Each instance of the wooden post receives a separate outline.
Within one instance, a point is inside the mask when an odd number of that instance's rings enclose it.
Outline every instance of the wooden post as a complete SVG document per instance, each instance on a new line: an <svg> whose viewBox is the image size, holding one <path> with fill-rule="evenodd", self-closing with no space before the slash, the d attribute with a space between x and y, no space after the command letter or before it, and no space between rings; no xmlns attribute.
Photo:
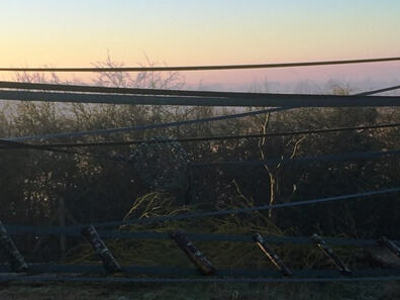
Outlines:
<svg viewBox="0 0 400 300"><path fill-rule="evenodd" d="M66 226L66 215L65 202L63 197L59 197L58 213L59 225L63 230ZM61 234L59 239L60 245L61 257L65 257L64 256L66 252L66 236L63 234Z"/></svg>

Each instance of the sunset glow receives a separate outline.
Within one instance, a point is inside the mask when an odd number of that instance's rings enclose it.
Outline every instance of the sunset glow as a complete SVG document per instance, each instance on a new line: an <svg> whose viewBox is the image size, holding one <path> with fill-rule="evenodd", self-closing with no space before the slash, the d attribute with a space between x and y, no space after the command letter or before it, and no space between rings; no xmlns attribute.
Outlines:
<svg viewBox="0 0 400 300"><path fill-rule="evenodd" d="M98 61L103 61L109 51L115 60L134 66L145 63L146 56L158 64L179 65L230 64L279 62L398 56L400 47L400 2L395 0L373 1L348 1L340 0L318 1L314 0L296 1L201 1L98 1L93 0L60 2L47 0L31 1L1 1L0 31L3 45L0 49L0 66L89 66ZM265 76L278 80L294 80L303 71L302 70L243 71L238 79L238 72L203 72L199 74L185 73L188 82L217 81L223 77L230 82L248 81ZM307 76L320 78L322 70L329 70L327 77L336 75L343 68L325 67L306 72ZM389 75L400 77L400 63L385 63ZM377 66L361 67L364 75L373 76ZM346 72L357 69L346 67Z"/></svg>

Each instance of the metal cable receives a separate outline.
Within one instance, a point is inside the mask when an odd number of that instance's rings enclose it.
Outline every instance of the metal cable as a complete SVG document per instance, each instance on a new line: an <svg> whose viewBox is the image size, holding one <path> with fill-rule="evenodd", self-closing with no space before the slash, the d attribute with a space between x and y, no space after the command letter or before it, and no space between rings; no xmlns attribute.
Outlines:
<svg viewBox="0 0 400 300"><path fill-rule="evenodd" d="M379 89L366 92L359 93L358 95L363 96L373 95L375 94L382 93L395 90L400 89L400 85L396 85L398 86L395 86Z"/></svg>
<svg viewBox="0 0 400 300"><path fill-rule="evenodd" d="M33 277L35 276L0 276L0 282L18 281L29 282L85 282L108 283L193 283L270 283L302 283L306 282L310 283L323 282L358 282L381 281L396 281L400 280L400 275L396 275L392 276L382 276L360 277L355 277L351 276L347 277L336 277L328 278L324 277L318 278L267 278L263 277L259 278L140 278L118 277L85 277L47 276Z"/></svg>
<svg viewBox="0 0 400 300"><path fill-rule="evenodd" d="M271 209L284 208L333 202L396 193L400 192L400 188L395 188L352 194L313 199L309 200L292 202L243 208L184 214L179 215L155 217L146 219L138 219L97 223L91 224L70 226L66 228L54 227L43 227L12 225L6 225L6 227L12 234L25 233L29 233L49 235L54 234L66 234L72 236L80 236L80 230L90 225L94 225L97 228L103 228L133 224L148 224L171 221L228 215L244 214ZM167 233L151 232L132 232L110 231L100 231L101 235L107 238L166 239ZM195 240L235 241L238 242L250 242L249 237L244 235L227 235L190 233L191 238ZM267 240L274 243L284 243L288 242L295 243L309 243L308 238L300 237L266 237ZM328 238L334 244L349 245L370 245L373 240L362 240L342 239Z"/></svg>
<svg viewBox="0 0 400 300"><path fill-rule="evenodd" d="M270 109L266 109L235 114L218 116L198 119L172 122L156 124L140 125L123 127L118 128L104 129L92 130L76 132L69 132L28 136L19 137L3 138L3 140L12 141L44 140L49 139L78 137L87 136L102 135L116 133L120 133L136 131L140 131L152 129L156 129L174 127L210 122L226 120L240 118L257 115L287 110L287 108L272 108Z"/></svg>
<svg viewBox="0 0 400 300"><path fill-rule="evenodd" d="M0 81L0 88L5 89L31 90L44 91L80 92L87 93L111 94L130 95L147 95L170 96L180 96L203 97L237 98L261 98L267 96L268 93L231 92L204 91L186 90L151 89L145 88L135 88L113 87L78 85L53 84L43 83L18 82ZM360 96L365 96L377 94L394 90L400 89L400 85L393 86L385 88L354 94Z"/></svg>
<svg viewBox="0 0 400 300"><path fill-rule="evenodd" d="M148 140L150 139L110 142L103 142L81 143L51 143L43 145L35 145L36 149L45 148L69 148L115 146L125 146L141 144L170 143L178 142L181 143L211 141L230 140L247 139L254 139L268 137L295 136L293 135L305 135L340 132L363 130L369 130L389 128L399 127L400 123L391 123L387 124L381 124L366 126L342 127L320 129L304 130L281 132L275 132L263 134L232 135L209 136L168 139L156 139ZM17 148L23 148L23 145L33 145L31 144L19 144L14 147ZM12 145L8 145L6 149L14 148Z"/></svg>
<svg viewBox="0 0 400 300"><path fill-rule="evenodd" d="M216 211L193 213L184 214L172 216L163 216L144 219L138 219L119 221L98 223L92 224L97 228L103 228L133 224L149 224L162 222L209 217L228 215L245 214L251 213L255 211L260 211L273 209L293 207L326 203L361 198L369 197L400 192L400 187L387 189L344 195L321 198L310 200L282 203L271 205L267 205L243 208L222 210ZM75 228L80 228L83 226L78 226ZM70 227L74 229L74 226Z"/></svg>
<svg viewBox="0 0 400 300"><path fill-rule="evenodd" d="M204 106L213 107L217 106L236 107L340 107L377 107L400 106L400 97L396 96L378 96L330 95L298 94L266 94L261 97L208 97L178 96L148 95L131 95L109 94L85 93L25 91L13 90L0 90L0 99L4 100L21 101L42 101L46 102L79 103L114 104L137 105L160 105L183 106Z"/></svg>
<svg viewBox="0 0 400 300"><path fill-rule="evenodd" d="M81 237L80 228L74 227L50 227L38 226L16 225L4 224L9 234L14 235L30 234L37 236L59 235L63 235L76 238ZM169 234L165 232L146 231L134 232L127 230L102 230L98 232L103 239L125 239L148 240L169 240L170 238ZM237 234L200 233L184 232L192 241L216 241L223 242L246 243L255 243L251 235ZM335 238L335 237L323 237L329 244L339 246L369 246L376 245L376 240L370 239ZM281 236L264 236L264 240L272 244L292 244L303 245L312 244L311 238L307 237Z"/></svg>
<svg viewBox="0 0 400 300"><path fill-rule="evenodd" d="M365 63L385 62L394 61L400 61L400 57L387 57L385 58L355 59L349 60L336 60L324 61L304 62L282 63L251 64L235 65L219 65L197 66L186 66L142 67L97 67L79 68L75 67L67 68L55 68L35 67L29 68L19 67L21 68L13 67L1 67L0 72L151 72L158 71L156 72L169 71L195 71L218 70L247 69L274 68L303 67L330 65L356 64Z"/></svg>
<svg viewBox="0 0 400 300"><path fill-rule="evenodd" d="M26 143L0 139L0 145L4 145L6 147L0 149L30 149L46 151L59 153L68 154L72 154L85 155L80 152L68 150L59 149L55 149L49 146L45 145L40 145L30 144Z"/></svg>
<svg viewBox="0 0 400 300"><path fill-rule="evenodd" d="M30 273L27 273L31 276L39 275L41 273L53 273L54 275L62 273L87 273L99 275L104 275L104 268L100 265L77 265L73 264L69 265L51 264L29 264ZM168 275L173 276L171 279L181 276L192 277L191 279L198 279L199 274L197 270L190 268L155 266L154 267L130 265L122 267L124 275ZM239 279L245 277L254 278L269 277L269 279L278 278L282 278L281 273L276 271L267 269L255 270L231 269L219 269L211 279L221 279L224 277L229 277L232 279ZM303 269L301 270L294 270L294 274L297 279L305 279L310 277L317 278L339 278L341 277L336 270L317 270ZM400 275L399 270L387 269L367 269L365 270L355 270L353 276L358 277L383 276L389 276ZM6 265L0 265L0 272L6 272L10 270ZM18 276L24 276L23 273ZM152 280L157 278L148 278Z"/></svg>
<svg viewBox="0 0 400 300"><path fill-rule="evenodd" d="M260 166L277 164L304 163L321 162L344 161L360 160L371 159L376 159L389 156L395 156L400 155L400 150L389 150L387 151L380 151L358 152L349 152L337 154L331 154L315 156L297 157L293 158L287 157L275 158L264 160L239 160L225 161L203 162L194 162L190 163L190 167L203 168L207 167L224 166Z"/></svg>
<svg viewBox="0 0 400 300"><path fill-rule="evenodd" d="M173 122L161 124L145 125L132 126L128 127L106 129L100 130L76 132L58 133L33 136L17 137L8 138L3 140L21 141L32 140L41 140L55 138L77 137L91 135L111 134L118 132L125 132L142 130L159 128L176 127L183 125L195 124L200 123L230 119L240 118L255 115L266 113L282 111L290 109L292 107L278 107L280 108L275 108L243 113L199 119L195 120L190 120L178 122ZM379 93L383 90L373 90L352 95L355 96L365 96ZM53 85L46 85L42 88L54 88ZM32 84L35 86L27 86L25 87L37 88L39 84ZM156 90L158 94L160 91L167 92L162 90ZM205 92L208 93L220 93L218 92ZM89 87L97 89L101 87ZM104 90L109 88L100 88ZM256 94L260 96L265 94ZM10 83L2 83L6 85ZM66 86L62 86L59 88L63 88ZM115 92L114 88L111 92ZM183 92L181 91L173 91L176 92ZM229 93L235 95L236 93ZM82 88L80 87L75 87L76 88Z"/></svg>

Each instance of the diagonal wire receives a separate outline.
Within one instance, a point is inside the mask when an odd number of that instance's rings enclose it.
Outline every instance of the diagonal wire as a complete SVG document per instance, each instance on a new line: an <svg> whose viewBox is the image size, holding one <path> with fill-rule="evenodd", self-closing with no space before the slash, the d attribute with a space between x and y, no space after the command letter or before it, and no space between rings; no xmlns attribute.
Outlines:
<svg viewBox="0 0 400 300"><path fill-rule="evenodd" d="M281 163L283 164L288 163L309 163L316 162L349 161L357 160L374 159L391 156L395 156L400 155L400 150L390 150L386 151L380 151L358 152L348 152L337 154L331 154L315 156L310 156L290 158L291 157L283 158L273 158L265 160L241 160L225 161L203 162L194 162L190 163L190 166L200 168L198 167L225 166L261 166L274 164Z"/></svg>
<svg viewBox="0 0 400 300"><path fill-rule="evenodd" d="M92 225L99 228L104 228L122 225L137 224L150 224L154 223L198 218L242 214L248 214L253 212L273 209L312 205L347 200L370 197L387 194L400 193L400 187L381 190L359 193L321 198L316 199L276 204L250 207L244 208L223 210L204 212L183 214L172 216L163 216L145 219L137 219L120 221L97 223ZM81 229L81 226L76 227Z"/></svg>
<svg viewBox="0 0 400 300"><path fill-rule="evenodd" d="M0 276L0 282L18 281L29 282L81 282L112 283L185 283L189 284L200 283L302 283L306 282L310 283L321 282L360 282L383 281L400 281L400 275L384 276L379 276L357 277L352 276L346 277L336 277L294 278L270 278L266 277L250 278L186 278L151 278L129 277L90 277L76 276L72 277L64 276L13 276L7 275L9 276Z"/></svg>
<svg viewBox="0 0 400 300"><path fill-rule="evenodd" d="M9 141L17 141L38 140L42 140L58 138L64 138L77 137L99 135L118 133L156 129L173 127L177 127L185 125L189 125L208 122L219 121L240 118L262 114L286 110L289 108L270 108L272 109L267 109L235 114L212 117L197 119L164 123L157 124L141 125L122 127L118 128L93 130L76 132L69 132L49 134L31 136L15 137L3 139Z"/></svg>
<svg viewBox="0 0 400 300"><path fill-rule="evenodd" d="M374 106L383 107L400 105L398 96L371 96L337 95L325 94L321 95L311 94L288 94L268 93L261 97L204 97L182 96L146 95L132 95L85 93L55 92L39 91L0 90L0 99L4 100L23 101L40 101L49 102L99 104L116 104L133 105L159 105L182 106L203 106L214 107L218 106L237 107L321 107L369 107Z"/></svg>
<svg viewBox="0 0 400 300"><path fill-rule="evenodd" d="M369 130L389 128L399 127L400 123L389 123L387 124L381 124L366 126L340 127L321 129L303 130L283 132L275 132L263 134L230 135L211 136L191 137L171 139L164 139L150 140L148 139L112 142L70 143L51 143L44 145L36 145L38 150L40 147L63 148L70 148L108 146L125 146L141 144L149 144L172 143L177 142L181 143L211 141L247 139L253 139L267 137L275 137L286 136L303 135L327 133L341 132L363 130ZM10 144L7 149L13 148ZM18 147L22 147L20 143Z"/></svg>
<svg viewBox="0 0 400 300"><path fill-rule="evenodd" d="M196 124L200 123L216 121L220 121L230 119L240 118L249 116L261 114L282 111L292 109L289 107L282 107L276 108L268 109L236 114L212 117L194 120L190 120L175 122L164 123L160 124L142 125L133 126L117 128L104 129L88 131L74 132L59 133L40 135L33 136L15 137L8 138L3 140L19 141L36 140L40 140L57 138L78 137L91 135L95 135L110 134L120 132L126 132L159 128L178 127L184 125ZM370 95L382 92L379 90L375 90L356 94L354 96L366 95Z"/></svg>
<svg viewBox="0 0 400 300"><path fill-rule="evenodd" d="M0 67L0 72L151 72L158 71L156 72L169 71L194 71L217 70L248 69L273 68L304 67L331 65L356 64L365 63L387 62L392 61L400 61L400 57L386 57L384 58L356 59L346 60L336 60L322 61L304 62L282 63L251 64L233 65L218 65L196 66L175 66L167 67L169 66L159 67L114 67L98 68L100 67L82 68L75 67L67 68L41 68L36 67L30 68Z"/></svg>
<svg viewBox="0 0 400 300"><path fill-rule="evenodd" d="M31 90L46 91L78 92L89 93L109 94L132 95L147 95L170 96L180 96L203 97L232 98L262 98L269 95L268 93L234 92L205 91L185 90L153 89L145 88L135 88L113 87L94 86L84 85L76 85L54 84L41 83L19 82L0 81L0 88L5 89ZM390 91L400 89L400 85L393 86L384 88L355 94L359 96L367 96Z"/></svg>
<svg viewBox="0 0 400 300"><path fill-rule="evenodd" d="M76 238L81 236L80 228L38 226L16 225L4 224L9 234L14 235L31 234L37 236L59 235L63 235ZM98 232L102 239L124 239L147 240L169 240L170 236L167 232L145 231L138 232L122 230L100 230ZM246 235L242 234L229 234L207 233L200 233L184 232L192 241L215 241L226 242L249 243L254 243L254 240L251 234ZM340 246L373 246L377 244L377 240L371 239L323 237L324 240L331 245ZM263 236L264 240L272 244L288 244L305 245L313 243L310 237L288 236Z"/></svg>

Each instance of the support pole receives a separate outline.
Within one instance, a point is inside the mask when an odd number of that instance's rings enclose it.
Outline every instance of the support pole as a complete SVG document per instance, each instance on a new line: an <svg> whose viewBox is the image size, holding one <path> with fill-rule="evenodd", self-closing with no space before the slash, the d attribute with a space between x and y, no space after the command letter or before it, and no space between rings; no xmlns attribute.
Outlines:
<svg viewBox="0 0 400 300"><path fill-rule="evenodd" d="M59 200L58 212L59 226L63 229L65 228L66 224L66 217L65 202L63 197L60 197ZM62 259L65 255L66 251L66 237L64 234L60 234L60 240L59 238L61 255Z"/></svg>
<svg viewBox="0 0 400 300"><path fill-rule="evenodd" d="M261 234L257 233L256 233L253 238L257 245L261 250L273 264L282 274L286 276L290 276L294 274L293 273L284 263L276 253L267 243L264 239Z"/></svg>
<svg viewBox="0 0 400 300"><path fill-rule="evenodd" d="M9 263L12 270L16 272L24 272L28 270L28 266L23 257L8 234L6 229L1 221L0 222L0 245L1 249L7 257L7 259Z"/></svg>
<svg viewBox="0 0 400 300"><path fill-rule="evenodd" d="M98 234L94 226L90 226L82 229L81 233L87 240L91 245L99 258L102 260L104 269L106 270L106 272L111 274L114 273L121 272L122 270L119 264Z"/></svg>
<svg viewBox="0 0 400 300"><path fill-rule="evenodd" d="M212 264L200 250L196 247L193 244L188 238L182 231L177 231L170 233L170 236L184 253L188 256L191 261L199 270L203 275L212 275L217 271Z"/></svg>
<svg viewBox="0 0 400 300"><path fill-rule="evenodd" d="M394 241L390 240L386 237L382 237L378 242L378 243L380 246L384 246L386 248L391 252L397 256L400 257L400 248Z"/></svg>
<svg viewBox="0 0 400 300"><path fill-rule="evenodd" d="M311 238L315 245L329 258L333 261L335 265L338 269L343 275L350 275L353 273L352 272L342 261L327 244L325 240L322 239L319 235L315 234L311 237Z"/></svg>

